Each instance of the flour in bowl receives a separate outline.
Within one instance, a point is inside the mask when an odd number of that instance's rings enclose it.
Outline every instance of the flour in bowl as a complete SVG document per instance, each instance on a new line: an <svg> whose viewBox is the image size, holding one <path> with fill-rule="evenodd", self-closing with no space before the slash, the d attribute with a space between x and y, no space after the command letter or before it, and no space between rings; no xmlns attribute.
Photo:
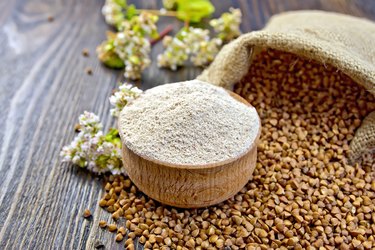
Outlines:
<svg viewBox="0 0 375 250"><path fill-rule="evenodd" d="M178 165L199 165L216 163L239 157L249 149L256 139L260 126L259 118L255 109L235 100L225 89L197 80L161 85L145 91L142 95L123 109L119 118L119 125L123 141L128 148L137 154L151 159Z"/></svg>

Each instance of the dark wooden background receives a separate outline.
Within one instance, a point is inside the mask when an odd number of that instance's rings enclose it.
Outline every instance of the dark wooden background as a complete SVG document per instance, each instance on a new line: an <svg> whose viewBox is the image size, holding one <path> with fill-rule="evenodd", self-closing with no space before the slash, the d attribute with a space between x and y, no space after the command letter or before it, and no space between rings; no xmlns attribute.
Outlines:
<svg viewBox="0 0 375 250"><path fill-rule="evenodd" d="M74 136L73 128L79 114L86 110L97 113L102 118L106 129L113 125L114 121L109 114L110 107L108 97L122 76L121 72L104 68L95 57L95 48L105 37L105 32L108 28L100 12L104 0L0 0L0 176L0 249L93 249L95 240L100 239L108 249L122 249L124 245L115 243L113 234L102 230L97 226L100 219L110 220L110 215L96 205L103 192L101 181L86 172L68 164L61 164L59 154L61 147L70 142ZM262 28L271 15L288 10L309 9L319 9L351 14L375 20L375 0L303 0L235 0L231 1L215 0L216 17L231 6L242 9L243 14L242 32L247 32ZM141 88L145 89L160 84L196 78L201 70L190 66L174 72L158 69L154 60L150 68L144 72ZM137 7L158 9L162 6L160 1L143 0L135 2ZM172 23L177 31L181 23L172 18L160 18L160 27ZM82 211L88 207L94 215L91 222L82 218ZM159 42L152 50L152 59L163 49ZM88 48L91 55L88 59L81 55L82 48ZM94 70L91 76L85 73L85 67L90 67ZM48 21L49 16L55 17L53 22Z"/></svg>

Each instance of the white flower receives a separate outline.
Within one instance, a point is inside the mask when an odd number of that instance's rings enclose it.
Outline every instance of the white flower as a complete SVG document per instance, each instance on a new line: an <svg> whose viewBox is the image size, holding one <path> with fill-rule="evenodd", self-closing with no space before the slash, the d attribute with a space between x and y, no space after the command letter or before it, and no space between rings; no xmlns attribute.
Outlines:
<svg viewBox="0 0 375 250"><path fill-rule="evenodd" d="M63 147L60 154L63 159L63 161L72 163L88 169L98 174L106 172L110 172L114 168L116 173L120 172L125 173L122 164L120 150L114 141L108 141L102 131L102 125L100 122L99 117L94 114L85 111L79 118L79 122L81 130L73 140L71 144Z"/></svg>
<svg viewBox="0 0 375 250"><path fill-rule="evenodd" d="M137 87L127 83L123 83L125 84L120 85L118 90L111 96L110 96L109 100L111 104L114 108L110 110L112 116L118 116L121 111L127 104L131 102L139 96L143 91L138 88Z"/></svg>
<svg viewBox="0 0 375 250"><path fill-rule="evenodd" d="M241 10L239 9L230 8L228 13L224 13L217 19L213 19L210 21L210 25L214 28L215 32L217 32L220 39L225 41L229 41L237 37L241 34L240 27L242 15Z"/></svg>
<svg viewBox="0 0 375 250"><path fill-rule="evenodd" d="M72 161L74 164L78 164L80 160L80 157L77 155L75 155L72 160Z"/></svg>
<svg viewBox="0 0 375 250"><path fill-rule="evenodd" d="M213 61L216 55L219 51L220 46L222 42L221 39L215 38L209 41L205 41L200 43L198 48L192 53L192 55L191 59L195 66L203 66L208 64Z"/></svg>
<svg viewBox="0 0 375 250"><path fill-rule="evenodd" d="M164 8L162 8L159 10L162 15L163 13L163 15L167 13L167 10Z"/></svg>
<svg viewBox="0 0 375 250"><path fill-rule="evenodd" d="M213 61L220 48L221 44L221 40L217 38L210 40L209 31L204 29L189 27L189 28L181 30L178 35L174 38L167 36L163 39L163 45L165 46L165 50L163 54L159 54L157 58L159 67L167 67L173 70L176 70L178 66L182 66L190 58L194 65L199 66L203 66L208 64Z"/></svg>
<svg viewBox="0 0 375 250"><path fill-rule="evenodd" d="M113 0L106 0L104 5L102 8L102 13L104 17L106 22L110 25L116 26L120 25L125 18L123 11L125 10L115 1Z"/></svg>
<svg viewBox="0 0 375 250"><path fill-rule="evenodd" d="M125 77L133 80L141 78L141 73L150 65L151 61L149 57L151 46L148 37L151 37L157 34L157 28L156 26L157 16L151 14L146 12L143 12L138 16L133 17L130 21L124 21L121 27L120 32L115 35L113 42L115 52L123 61L125 65Z"/></svg>
<svg viewBox="0 0 375 250"><path fill-rule="evenodd" d="M164 50L163 54L159 54L157 58L159 68L160 67L168 67L172 69L172 70L176 70L178 66L182 66L188 58L188 49L187 51L188 46L182 41L179 39L175 37L173 38L169 36L166 36L163 40L163 44L166 45L166 49Z"/></svg>

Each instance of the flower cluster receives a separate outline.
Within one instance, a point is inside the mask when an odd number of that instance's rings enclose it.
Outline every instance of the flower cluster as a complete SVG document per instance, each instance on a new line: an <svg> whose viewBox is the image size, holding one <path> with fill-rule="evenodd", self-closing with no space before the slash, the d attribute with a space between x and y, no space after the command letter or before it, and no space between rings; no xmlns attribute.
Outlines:
<svg viewBox="0 0 375 250"><path fill-rule="evenodd" d="M242 14L240 9L238 9L230 8L229 12L225 13L222 14L220 18L211 20L210 24L214 29L217 34L218 38L222 39L224 41L229 41L237 37L241 34L240 28L239 27L241 23Z"/></svg>
<svg viewBox="0 0 375 250"><path fill-rule="evenodd" d="M195 66L203 66L211 62L220 49L221 44L221 40L216 38L210 39L209 35L209 31L199 28L187 27L189 28L184 28L174 37L166 36L163 40L163 45L165 46L165 50L163 54L158 54L158 66L171 68L172 70L176 70L178 66L182 66L189 58Z"/></svg>
<svg viewBox="0 0 375 250"><path fill-rule="evenodd" d="M120 85L118 91L117 91L109 98L110 102L114 107L114 108L110 110L112 116L118 116L122 109L130 102L138 97L143 91L136 87L131 85L132 84L123 83L125 84Z"/></svg>
<svg viewBox="0 0 375 250"><path fill-rule="evenodd" d="M153 14L146 11L142 11L139 15L134 16L129 20L125 20L120 24L119 29L121 31L133 31L134 33L135 34L144 36L154 38L158 36L157 28L156 24L158 20L158 16Z"/></svg>
<svg viewBox="0 0 375 250"><path fill-rule="evenodd" d="M87 168L95 173L102 174L100 173L110 172L113 174L118 174L125 173L125 170L122 165L121 156L121 144L117 129L111 129L108 134L103 135L102 126L100 122L99 117L92 113L85 111L79 118L80 131L71 143L70 145L64 146L60 154L64 162L70 162L83 168Z"/></svg>
<svg viewBox="0 0 375 250"><path fill-rule="evenodd" d="M204 66L212 62L214 58L219 51L223 42L223 41L227 42L235 38L241 34L239 27L242 15L239 9L230 8L230 12L222 14L220 18L211 20L210 24L217 33L217 37L210 39L210 35L209 30L199 28L187 27L189 28L184 28L174 37L167 36L163 39L163 43L165 50L162 54L158 55L158 67L166 67L175 70L189 60L196 66Z"/></svg>
<svg viewBox="0 0 375 250"><path fill-rule="evenodd" d="M117 68L125 66L125 77L131 79L135 80L140 78L142 71L150 65L151 61L149 56L151 49L150 43L148 38L158 36L156 24L158 18L157 16L143 11L140 15L132 17L130 21L125 20L118 26L120 30L118 33L109 33L107 41L103 42L97 49L98 57L106 66Z"/></svg>
<svg viewBox="0 0 375 250"><path fill-rule="evenodd" d="M125 71L124 75L125 77L133 80L140 79L142 71L150 65L151 61L149 55L151 50L150 43L147 38L140 36L136 35L130 30L126 30L117 34L114 40L114 51L124 63L125 67Z"/></svg>
<svg viewBox="0 0 375 250"><path fill-rule="evenodd" d="M104 5L102 8L102 13L104 17L106 22L110 25L117 27L124 21L125 17L124 10L126 6L126 2L121 1L117 0L106 0Z"/></svg>
<svg viewBox="0 0 375 250"><path fill-rule="evenodd" d="M163 40L163 45L165 48L163 54L159 54L157 58L158 66L161 67L168 67L172 69L172 70L176 70L178 66L182 66L187 59L188 59L188 55L186 52L188 49L188 45L181 39L177 37L166 36Z"/></svg>
<svg viewBox="0 0 375 250"><path fill-rule="evenodd" d="M206 30L198 28L190 28L187 33L185 43L190 45L189 51L191 56L191 60L195 66L204 66L212 62L216 55L219 51L222 43L221 39L215 38L210 39L209 34L209 30Z"/></svg>

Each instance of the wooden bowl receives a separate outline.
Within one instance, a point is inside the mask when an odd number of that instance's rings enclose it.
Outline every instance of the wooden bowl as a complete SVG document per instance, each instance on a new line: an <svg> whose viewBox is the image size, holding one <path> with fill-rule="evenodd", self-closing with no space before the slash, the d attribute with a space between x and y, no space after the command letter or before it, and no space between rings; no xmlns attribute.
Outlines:
<svg viewBox="0 0 375 250"><path fill-rule="evenodd" d="M187 208L193 208L204 207L219 203L233 196L244 187L252 175L256 164L257 154L257 143L260 135L261 127L260 127L255 140L243 154L235 158L230 159L212 164L202 165L178 165L151 159L145 156L136 154L126 146L126 138L122 138L122 144L123 162L129 177L139 189L150 197L162 203L176 207ZM232 97L246 105L251 106L246 100L233 92L229 92ZM260 120L258 116L259 125ZM120 132L120 135L124 134Z"/></svg>

